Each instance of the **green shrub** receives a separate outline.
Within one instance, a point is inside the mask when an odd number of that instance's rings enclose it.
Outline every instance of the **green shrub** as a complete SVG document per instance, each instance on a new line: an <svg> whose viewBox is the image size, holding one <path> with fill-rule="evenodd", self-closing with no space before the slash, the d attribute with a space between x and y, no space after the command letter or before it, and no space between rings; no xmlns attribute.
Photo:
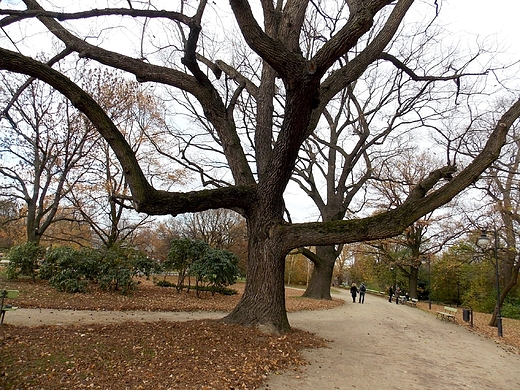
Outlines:
<svg viewBox="0 0 520 390"><path fill-rule="evenodd" d="M132 261L135 254L133 249L125 248L119 245L114 245L113 247L101 251L101 255L100 270L98 280L99 285L103 290L120 291L125 294L134 290L136 284L133 279L135 272Z"/></svg>
<svg viewBox="0 0 520 390"><path fill-rule="evenodd" d="M183 288L185 279L194 263L201 259L210 248L209 248L208 244L200 240L193 240L186 238L179 239L176 239L172 241L166 260L163 265L164 271L177 271L178 275L177 290L179 291Z"/></svg>
<svg viewBox="0 0 520 390"><path fill-rule="evenodd" d="M516 293L510 293L506 299L501 309L501 313L502 317L505 317L515 319L520 319L520 296Z"/></svg>
<svg viewBox="0 0 520 390"><path fill-rule="evenodd" d="M153 274L162 272L162 267L160 263L156 260L146 255L142 252L138 251L132 251L134 252L129 254L132 266L135 274L138 275L143 275L149 278Z"/></svg>
<svg viewBox="0 0 520 390"><path fill-rule="evenodd" d="M205 255L193 263L190 269L190 274L195 276L197 279L197 288L200 282L209 284L212 293L221 292L225 287L235 283L239 272L238 263L238 259L231 251L223 250L211 249L206 251Z"/></svg>
<svg viewBox="0 0 520 390"><path fill-rule="evenodd" d="M10 262L7 268L7 279L17 279L20 275L25 276L30 276L34 281L37 274L37 270L40 262L44 255L45 249L31 242L26 242L28 243L13 247L9 252L7 257Z"/></svg>
<svg viewBox="0 0 520 390"><path fill-rule="evenodd" d="M60 247L50 248L46 254L45 259L42 263L39 274L41 279L48 280L50 285L59 291L74 293L87 291L88 280L96 280L98 271L96 252L90 249L85 249L77 250L72 247Z"/></svg>

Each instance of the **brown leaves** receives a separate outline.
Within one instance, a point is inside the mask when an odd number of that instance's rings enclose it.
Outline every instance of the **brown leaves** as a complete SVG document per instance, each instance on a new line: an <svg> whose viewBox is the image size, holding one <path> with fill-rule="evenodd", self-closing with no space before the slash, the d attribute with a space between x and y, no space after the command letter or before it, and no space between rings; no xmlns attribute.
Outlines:
<svg viewBox="0 0 520 390"><path fill-rule="evenodd" d="M183 322L159 322L151 323L131 322L109 325L18 327L7 325L0 328L3 347L0 363L0 388L13 389L22 387L26 389L86 388L135 389L143 388L168 389L253 389L258 387L268 374L305 364L300 354L301 349L325 346L325 341L308 332L296 330L282 336L268 335L254 329L207 320ZM23 307L111 310L151 310L188 311L201 310L230 311L237 303L241 295L229 296L202 294L202 298L197 298L194 293L178 293L172 288L160 288L143 279L134 294L130 296L96 290L88 294L60 294L41 282L5 282L21 291L16 305ZM287 307L290 311L328 308L342 304L341 300L319 301L300 297L302 290L287 289ZM242 293L244 285L238 284L232 287Z"/></svg>
<svg viewBox="0 0 520 390"><path fill-rule="evenodd" d="M236 388L253 389L263 381L268 373L283 370L291 366L304 364L299 351L304 348L322 347L323 341L307 332L295 330L282 337L264 334L254 329L212 321L190 321L184 323L168 322L146 323L129 322L116 325L98 325L62 327L44 326L35 328L17 327L6 327L2 360L3 385L7 390L22 385L26 388L52 389L64 386L68 388L140 388L159 388L225 389Z"/></svg>
<svg viewBox="0 0 520 390"><path fill-rule="evenodd" d="M92 286L90 291L86 294L74 294L59 292L49 287L47 283L42 281L35 282L25 281L2 281L7 287L20 290L20 294L16 302L18 307L29 308L50 308L80 310L108 310L125 311L134 310L157 311L217 311L230 312L237 304L244 287L244 283L237 283L231 287L239 292L239 294L230 296L214 295L210 293L201 293L201 297L197 298L194 291L190 292L183 291L179 293L173 288L157 287L152 282L140 278L137 290L130 295L126 296L116 292L107 292ZM289 312L332 308L342 304L342 300L320 301L301 297L303 290L288 288L286 292L286 307Z"/></svg>

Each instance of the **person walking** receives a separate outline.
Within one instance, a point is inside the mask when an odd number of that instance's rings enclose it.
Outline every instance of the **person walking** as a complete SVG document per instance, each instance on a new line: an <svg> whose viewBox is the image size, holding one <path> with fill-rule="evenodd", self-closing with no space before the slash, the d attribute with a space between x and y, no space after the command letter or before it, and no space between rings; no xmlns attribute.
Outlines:
<svg viewBox="0 0 520 390"><path fill-rule="evenodd" d="M358 291L358 289L356 283L352 283L350 290L351 295L353 300L353 303L356 303L356 298Z"/></svg>
<svg viewBox="0 0 520 390"><path fill-rule="evenodd" d="M391 285L389 288L389 303L393 302L392 301L393 293L393 289Z"/></svg>
<svg viewBox="0 0 520 390"><path fill-rule="evenodd" d="M364 304L365 295L366 291L366 286L365 288L364 282L362 282L359 289L359 303L363 303Z"/></svg>
<svg viewBox="0 0 520 390"><path fill-rule="evenodd" d="M401 291L399 287L397 285L396 288L395 292L396 300L396 304L399 304L399 300Z"/></svg>

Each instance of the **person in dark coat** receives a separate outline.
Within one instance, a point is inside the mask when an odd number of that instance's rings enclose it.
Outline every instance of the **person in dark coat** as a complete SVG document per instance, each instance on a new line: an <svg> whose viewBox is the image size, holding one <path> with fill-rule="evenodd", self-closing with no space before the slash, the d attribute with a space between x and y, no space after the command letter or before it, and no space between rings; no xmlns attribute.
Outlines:
<svg viewBox="0 0 520 390"><path fill-rule="evenodd" d="M393 293L393 289L391 285L389 288L389 303L393 302L392 301Z"/></svg>
<svg viewBox="0 0 520 390"><path fill-rule="evenodd" d="M362 282L359 289L359 294L360 292L359 299L359 303L364 303L365 294L366 292L366 288L363 282Z"/></svg>
<svg viewBox="0 0 520 390"><path fill-rule="evenodd" d="M356 298L358 291L358 289L356 283L352 283L350 290L351 295L353 300L353 303L356 303Z"/></svg>

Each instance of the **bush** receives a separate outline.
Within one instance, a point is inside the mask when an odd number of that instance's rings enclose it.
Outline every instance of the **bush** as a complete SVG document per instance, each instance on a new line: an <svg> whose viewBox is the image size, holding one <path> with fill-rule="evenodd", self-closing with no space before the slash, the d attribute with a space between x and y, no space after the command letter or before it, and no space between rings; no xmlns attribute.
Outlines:
<svg viewBox="0 0 520 390"><path fill-rule="evenodd" d="M74 293L87 291L88 281L93 281L97 280L99 273L99 252L89 248L77 250L70 247L55 247L48 250L40 268L39 275L41 279L48 280L50 285L60 291Z"/></svg>
<svg viewBox="0 0 520 390"><path fill-rule="evenodd" d="M135 274L139 275L143 275L149 278L153 274L159 273L163 271L161 264L156 260L147 256L143 252L137 251L133 251L136 253L131 254L131 261Z"/></svg>
<svg viewBox="0 0 520 390"><path fill-rule="evenodd" d="M178 271L178 276L177 291L181 291L184 285L184 281L194 263L201 259L210 248L209 248L208 244L200 240L193 240L186 238L172 240L170 249L167 255L167 258L163 265L165 271Z"/></svg>
<svg viewBox="0 0 520 390"><path fill-rule="evenodd" d="M30 242L12 248L9 252L7 257L10 262L8 266L6 275L8 279L16 279L21 275L26 276L30 276L34 281L36 276L39 264L44 255L45 251L42 247Z"/></svg>
<svg viewBox="0 0 520 390"><path fill-rule="evenodd" d="M205 255L193 263L190 269L190 274L196 276L197 280L197 288L200 282L209 284L213 293L223 291L225 287L235 283L239 272L238 263L238 259L231 251L224 250L211 249L206 251Z"/></svg>
<svg viewBox="0 0 520 390"><path fill-rule="evenodd" d="M133 265L133 260L135 256L134 250L122 247L118 245L102 251L101 254L102 259L100 263L100 271L98 279L98 282L101 288L105 290L120 291L125 294L134 290L136 284L133 280L133 276L137 273Z"/></svg>
<svg viewBox="0 0 520 390"><path fill-rule="evenodd" d="M88 282L98 283L101 288L105 290L120 291L125 294L135 289L135 283L133 278L137 273L149 275L160 267L155 260L149 258L139 251L121 246L113 246L112 248L99 250L88 248L78 250L68 247L56 247L48 250L40 270L40 278L48 280L50 285L60 291L75 293L87 291Z"/></svg>

